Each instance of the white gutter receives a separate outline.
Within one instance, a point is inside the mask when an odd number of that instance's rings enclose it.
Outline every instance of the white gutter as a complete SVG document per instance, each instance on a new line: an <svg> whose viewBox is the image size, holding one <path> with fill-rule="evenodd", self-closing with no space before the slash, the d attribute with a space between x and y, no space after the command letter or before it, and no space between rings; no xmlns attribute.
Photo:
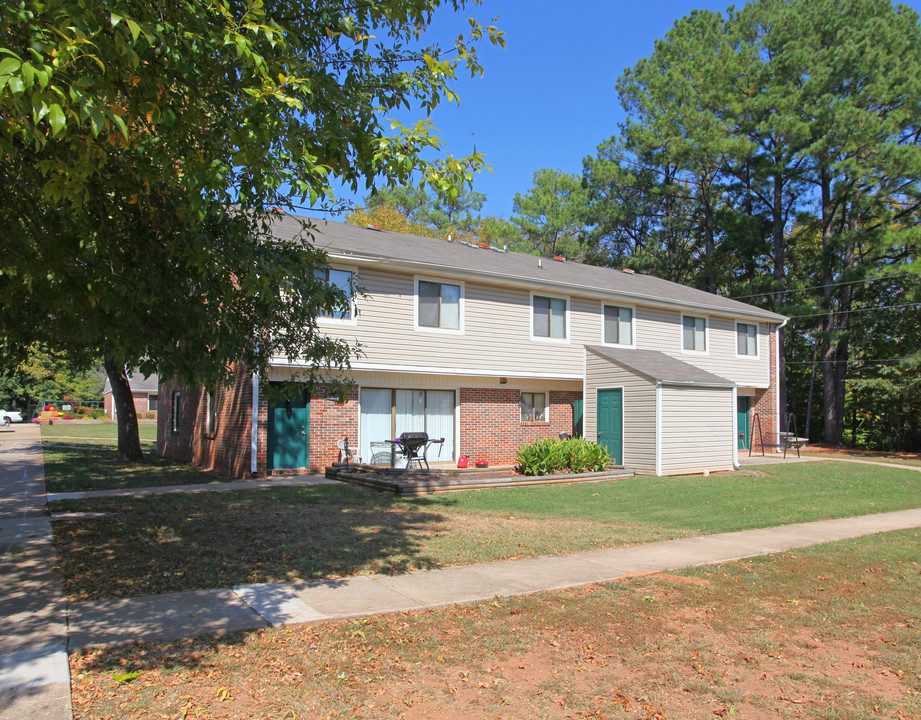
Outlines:
<svg viewBox="0 0 921 720"><path fill-rule="evenodd" d="M658 477L662 476L662 449L661 445L662 435L662 383L656 383L655 432L655 475Z"/></svg>
<svg viewBox="0 0 921 720"><path fill-rule="evenodd" d="M251 430L251 473L254 477L258 470L258 417L259 395L259 376L254 371L252 379Z"/></svg>
<svg viewBox="0 0 921 720"><path fill-rule="evenodd" d="M411 260L395 260L390 258L370 256L363 256L325 251L330 258L351 263L364 263L391 268L406 268L451 275L463 274L466 279L472 277L501 281L503 285L532 289L536 287L556 290L565 289L569 295L576 289L581 294L588 294L611 300L625 299L654 307L670 308L679 307L698 311L705 309L715 314L731 317L744 317L776 322L785 317L777 313L760 312L753 306L751 311L744 308L730 308L650 296L638 293L620 292L613 292L605 288L598 288L587 286L574 287L572 284L532 278L515 277L493 272Z"/></svg>

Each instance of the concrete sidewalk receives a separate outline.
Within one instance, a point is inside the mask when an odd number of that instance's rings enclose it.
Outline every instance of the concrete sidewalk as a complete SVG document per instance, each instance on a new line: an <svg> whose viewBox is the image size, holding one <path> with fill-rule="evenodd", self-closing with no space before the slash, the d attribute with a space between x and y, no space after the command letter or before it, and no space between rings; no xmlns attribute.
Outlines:
<svg viewBox="0 0 921 720"><path fill-rule="evenodd" d="M71 720L70 681L67 653L67 606L60 578L55 569L56 558L49 519L44 513L45 495L40 433L36 426L22 424L0 431L0 611L0 720Z"/></svg>
<svg viewBox="0 0 921 720"><path fill-rule="evenodd" d="M394 576L373 575L302 582L257 584L220 589L71 604L70 609L70 648L116 644L128 641L169 639L215 632L227 632L290 624L318 622L421 609L616 580L623 577L736 560L882 532L921 527L921 508L901 511L706 536L572 554L446 568Z"/></svg>

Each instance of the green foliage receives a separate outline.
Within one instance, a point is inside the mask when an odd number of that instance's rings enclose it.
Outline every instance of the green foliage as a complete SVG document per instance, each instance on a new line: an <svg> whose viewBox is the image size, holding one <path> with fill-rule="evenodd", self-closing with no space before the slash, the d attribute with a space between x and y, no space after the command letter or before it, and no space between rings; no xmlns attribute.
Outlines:
<svg viewBox="0 0 921 720"><path fill-rule="evenodd" d="M524 194L515 194L512 221L521 228L522 235L543 255L549 257L560 255L579 260L582 255L579 244L583 232L586 208L586 195L579 177L551 169L543 169L534 173L532 189Z"/></svg>
<svg viewBox="0 0 921 720"><path fill-rule="evenodd" d="M834 0L759 0L723 13L696 11L677 21L651 53L624 72L616 85L628 117L619 134L606 141L584 162L586 258L591 262L634 269L738 298L794 317L781 336L780 356L789 361L790 394L781 378L781 404L802 419L812 413L827 443L841 444L846 420L867 414L887 430L874 436L903 447L917 439L908 402L887 403L903 392L886 390L893 374L876 370L921 355L921 337L914 331L894 330L899 309L917 325L917 285L921 208L921 26L914 10L883 0L859 0L842 5ZM880 278L901 277L897 293ZM809 387L818 399L809 414ZM869 392L870 381L879 383L879 393Z"/></svg>
<svg viewBox="0 0 921 720"><path fill-rule="evenodd" d="M0 223L4 229L0 254L0 367L12 368L35 340L66 352L78 364L102 356L111 368L135 367L192 384L215 385L230 379L235 361L264 374L272 357L300 358L313 375L346 366L353 348L319 334L315 318L349 302L343 293L317 279L326 255L309 247L310 223L289 224L285 239L272 233L282 208L328 208L336 202L333 188L418 182L451 201L483 165L483 155L449 156L428 119L409 126L388 119L389 112L409 107L427 115L444 100L457 100L450 87L459 72L482 73L475 49L482 42L504 45L502 32L472 20L448 47L425 43L423 36L442 0L396 0L386 3L328 4L294 0L235 3L211 0L164 3L130 0L107 2L21 0L0 5ZM451 0L447 9L462 10L465 0Z"/></svg>
<svg viewBox="0 0 921 720"><path fill-rule="evenodd" d="M53 354L43 350L38 345L28 348L26 359L4 375L0 375L0 407L19 406L44 399L60 400L69 397L76 402L82 401L102 400L104 383L102 375L98 367L88 369L71 361L66 356Z"/></svg>
<svg viewBox="0 0 921 720"><path fill-rule="evenodd" d="M573 438L567 441L551 438L547 438L518 448L516 455L518 462L517 471L523 474L532 476L543 475L564 471L576 473L602 471L610 459L605 447L581 438Z"/></svg>

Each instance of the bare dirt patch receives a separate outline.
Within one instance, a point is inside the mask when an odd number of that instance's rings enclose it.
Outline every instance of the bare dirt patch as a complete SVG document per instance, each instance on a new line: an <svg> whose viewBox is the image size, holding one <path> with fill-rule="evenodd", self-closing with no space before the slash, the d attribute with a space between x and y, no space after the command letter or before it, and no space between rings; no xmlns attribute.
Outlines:
<svg viewBox="0 0 921 720"><path fill-rule="evenodd" d="M670 574L633 578L621 583L337 624L276 629L226 637L90 651L71 656L75 718L376 718L634 718L703 720L716 717L865 719L874 718L921 719L921 641L916 612L921 583L918 555L921 531L873 537L812 550Z"/></svg>

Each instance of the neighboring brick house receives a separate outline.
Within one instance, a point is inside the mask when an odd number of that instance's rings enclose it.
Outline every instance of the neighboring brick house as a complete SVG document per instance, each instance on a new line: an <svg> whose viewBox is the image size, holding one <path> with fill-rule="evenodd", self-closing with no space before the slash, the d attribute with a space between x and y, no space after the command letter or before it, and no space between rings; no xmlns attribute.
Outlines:
<svg viewBox="0 0 921 720"><path fill-rule="evenodd" d="M336 441L346 438L360 460L381 459L379 443L413 429L446 439L440 456L432 459L454 463L461 454L495 464L511 464L520 445L563 432L581 434L605 444L618 463L645 473L668 474L733 468L754 412L758 414L766 442L777 442L777 330L787 319L776 313L649 276L473 245L316 220L316 243L330 255L330 281L345 287L352 281L364 290L351 307L318 322L328 334L361 345L362 355L352 363L353 392L341 405L320 390L268 403L264 383L279 383L298 371L298 363L276 358L266 379L239 370L232 386L209 393L163 382L159 394L164 406L157 429L160 453L240 475L299 470L319 470L337 459ZM292 238L301 230L299 220L287 216L275 226L278 237Z"/></svg>
<svg viewBox="0 0 921 720"><path fill-rule="evenodd" d="M136 372L129 373L129 383L136 412L140 417L144 416L156 419L158 410L159 377L156 373L145 377ZM104 406L106 417L115 418L115 409L110 381L106 379L104 387Z"/></svg>

